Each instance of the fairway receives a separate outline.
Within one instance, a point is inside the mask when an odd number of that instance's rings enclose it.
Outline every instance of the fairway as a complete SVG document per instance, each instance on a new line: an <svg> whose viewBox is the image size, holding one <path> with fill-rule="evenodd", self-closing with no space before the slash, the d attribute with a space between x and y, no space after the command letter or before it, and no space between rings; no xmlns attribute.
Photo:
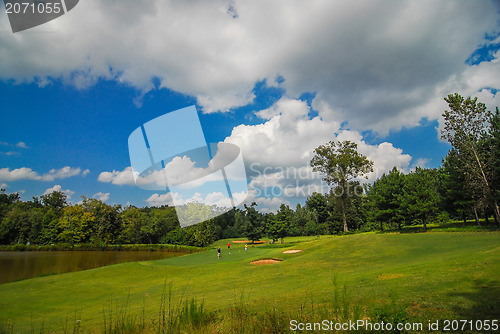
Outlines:
<svg viewBox="0 0 500 334"><path fill-rule="evenodd" d="M102 332L105 314L136 316L151 324L158 316L162 295L166 290L173 302L194 298L203 303L206 310L215 311L219 320L213 323L214 329L238 305L243 306L250 317L256 317L274 309L283 311L284 324L288 324L290 317L303 312L314 321L337 318L331 306L337 290L345 292L345 298L350 305L359 305L359 316L372 317L374 310L395 305L407 315L408 319L427 320L462 318L471 319L499 319L500 312L500 232L462 232L446 233L437 232L409 234L362 234L337 237L331 236L291 238L284 239L290 247L274 247L270 245L249 245L247 253L243 245L229 240L218 240L211 251L154 261L125 263L85 271L42 277L0 285L0 321L13 327L14 332L45 331L64 332L64 325L71 329L77 320L82 329ZM255 266L249 263L260 259L273 259L282 260L275 264ZM221 245L222 257L217 260L216 247ZM303 252L285 254L286 249L299 249ZM231 255L227 250L227 242L231 242Z"/></svg>

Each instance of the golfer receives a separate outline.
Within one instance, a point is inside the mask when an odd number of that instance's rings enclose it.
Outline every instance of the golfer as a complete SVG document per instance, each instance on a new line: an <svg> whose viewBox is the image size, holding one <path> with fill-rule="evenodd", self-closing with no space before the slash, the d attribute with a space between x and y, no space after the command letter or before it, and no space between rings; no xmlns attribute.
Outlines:
<svg viewBox="0 0 500 334"><path fill-rule="evenodd" d="M228 243L228 252L230 256L230 243Z"/></svg>
<svg viewBox="0 0 500 334"><path fill-rule="evenodd" d="M247 252L247 248L248 248L247 244L245 244L245 252Z"/></svg>
<svg viewBox="0 0 500 334"><path fill-rule="evenodd" d="M221 250L220 245L217 250L217 256L219 260L221 255Z"/></svg>

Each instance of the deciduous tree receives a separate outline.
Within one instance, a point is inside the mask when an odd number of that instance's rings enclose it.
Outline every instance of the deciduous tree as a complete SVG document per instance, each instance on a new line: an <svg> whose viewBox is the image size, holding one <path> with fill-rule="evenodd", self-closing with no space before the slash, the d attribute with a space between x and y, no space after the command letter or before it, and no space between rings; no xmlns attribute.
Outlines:
<svg viewBox="0 0 500 334"><path fill-rule="evenodd" d="M258 241L262 236L263 229L262 224L262 220L259 214L255 208L256 204L254 201L251 205L247 206L246 204L244 205L245 209L245 223L243 227L243 232L246 237L253 242L254 241Z"/></svg>
<svg viewBox="0 0 500 334"><path fill-rule="evenodd" d="M317 147L314 151L314 156L310 163L314 170L323 174L323 178L329 185L334 186L341 191L340 196L342 209L344 232L348 232L348 226L346 216L346 199L353 194L349 186L349 182L357 177L364 176L373 170L373 162L357 151L357 144L350 141L332 141L324 145Z"/></svg>
<svg viewBox="0 0 500 334"><path fill-rule="evenodd" d="M448 140L458 153L458 157L460 161L467 180L469 191L471 191L477 207L482 205L481 201L487 201L492 203L497 220L500 221L500 215L498 205L493 192L493 188L490 182L491 176L487 175L488 171L493 169L486 165L488 162L484 154L485 150L481 150L482 141L486 136L491 117L491 113L486 108L485 104L477 101L477 97L473 98L469 97L465 99L460 95L456 93L447 96L445 100L449 105L450 110L446 110L443 114L445 125L441 133L442 138Z"/></svg>
<svg viewBox="0 0 500 334"><path fill-rule="evenodd" d="M282 203L276 215L269 216L272 218L268 225L268 234L274 239L280 238L283 245L283 240L287 235L291 225L293 211L289 207Z"/></svg>

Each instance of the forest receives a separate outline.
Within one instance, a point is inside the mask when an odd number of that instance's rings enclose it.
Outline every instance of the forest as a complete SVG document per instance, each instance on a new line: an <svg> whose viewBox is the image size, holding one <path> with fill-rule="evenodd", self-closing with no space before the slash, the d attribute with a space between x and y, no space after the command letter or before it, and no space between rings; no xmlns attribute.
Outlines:
<svg viewBox="0 0 500 334"><path fill-rule="evenodd" d="M79 204L70 204L65 193L56 191L23 202L18 193L8 193L3 188L0 193L0 245L26 244L35 245L89 245L96 247L113 244L166 244L206 246L219 239L245 237L253 241L265 238L276 240L289 236L339 234L392 229L399 230L416 225L425 231L429 223L474 220L480 226L482 221L500 223L498 204L500 196L500 111L491 112L475 98L465 98L455 93L445 98L450 108L442 114L446 124L440 135L453 146L437 169L418 168L405 174L395 167L370 184L360 183L359 178L372 170L373 163L357 152L357 144L350 142L330 142L317 148L311 164L314 170L320 172L331 186L329 194L312 193L303 205L299 204L294 208L282 204L277 212L260 213L255 202L241 209L235 208L197 225L181 228L174 207L167 206L138 208L134 206L109 205L97 199L83 197ZM222 210L213 206L211 210Z"/></svg>

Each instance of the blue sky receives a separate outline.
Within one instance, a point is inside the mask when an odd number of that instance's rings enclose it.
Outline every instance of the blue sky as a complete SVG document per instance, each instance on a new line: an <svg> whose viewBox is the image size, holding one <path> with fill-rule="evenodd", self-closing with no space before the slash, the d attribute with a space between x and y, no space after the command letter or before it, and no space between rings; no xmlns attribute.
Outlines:
<svg viewBox="0 0 500 334"><path fill-rule="evenodd" d="M102 199L111 204L133 204L138 206L171 204L171 197L157 191L139 189L131 182L128 137L139 126L166 113L195 104L207 142L226 142L238 145L244 158L250 183L248 201L257 201L261 210L275 210L281 202L293 205L304 201L308 193L320 189L318 177L298 175L292 171L306 170L314 148L330 140L352 140L358 143L360 151L375 162L376 171L370 180L396 166L408 172L416 166L438 167L450 146L439 140L440 115L446 107L442 98L453 92L479 97L491 109L499 105L500 67L498 59L500 23L499 7L493 2L451 4L424 2L417 4L403 1L397 5L376 1L363 8L349 2L304 4L277 1L271 5L230 1L180 3L175 1L139 1L126 4L94 0L78 4L71 12L51 22L24 32L12 34L5 12L0 13L0 98L2 102L0 117L0 184L10 192L20 192L24 200L55 190L65 190L74 204L83 195ZM290 193L263 196L254 190L289 187Z"/></svg>

